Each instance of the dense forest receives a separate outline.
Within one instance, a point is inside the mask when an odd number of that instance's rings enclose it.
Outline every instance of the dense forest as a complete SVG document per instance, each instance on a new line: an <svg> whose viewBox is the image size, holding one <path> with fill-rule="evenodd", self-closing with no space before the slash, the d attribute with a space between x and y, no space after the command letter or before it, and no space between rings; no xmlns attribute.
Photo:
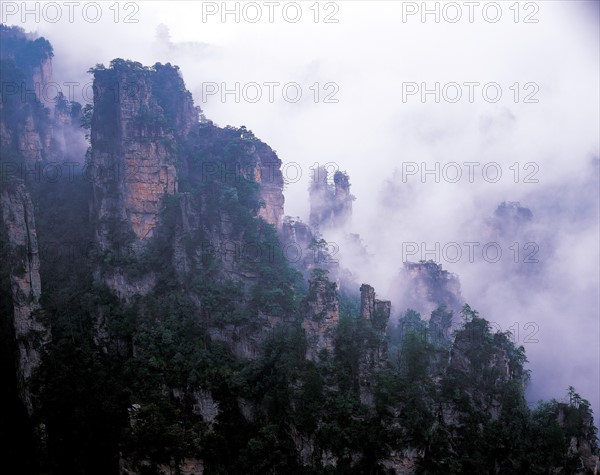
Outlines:
<svg viewBox="0 0 600 475"><path fill-rule="evenodd" d="M49 105L33 94L10 92L34 84L53 54L50 42L1 25L0 70L3 94L0 111L2 185L0 233L1 389L9 406L1 415L5 455L24 474L520 474L593 474L598 460L598 438L590 404L572 386L556 399L529 405L524 397L529 375L524 347L516 346L509 332L494 332L489 322L467 304L458 313L442 303L428 316L410 309L392 319L389 302L378 300L371 286L345 277L342 267L330 259L316 221L309 226L284 220L281 159L246 127L218 127L195 107L177 66L158 63L150 67L122 59L93 67L94 103L84 106L63 98ZM89 147L69 173L49 174L75 152L68 141L75 134L87 138ZM348 177L339 175L329 200L333 210L344 209L334 191L349 188ZM316 259L291 259L283 250L292 245ZM438 273L441 266L427 263Z"/></svg>

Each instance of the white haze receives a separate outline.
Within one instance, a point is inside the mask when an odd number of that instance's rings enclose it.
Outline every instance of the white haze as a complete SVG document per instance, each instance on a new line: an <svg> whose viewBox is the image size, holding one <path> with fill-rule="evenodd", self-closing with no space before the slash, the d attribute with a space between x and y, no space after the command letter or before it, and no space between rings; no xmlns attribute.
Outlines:
<svg viewBox="0 0 600 475"><path fill-rule="evenodd" d="M352 269L384 298L394 298L385 294L402 264L402 243L486 242L486 221L501 201L518 201L533 211L535 234L540 242L538 271L524 275L504 257L499 263L469 262L466 257L454 264L441 262L445 268L460 275L463 298L504 331L518 322L523 344L523 324L536 322L538 343L525 343L533 375L527 399L563 397L570 384L592 403L597 420L600 412L598 171L599 141L598 2L539 2L538 23L514 23L504 2L503 19L493 25L476 16L475 23L419 22L415 17L403 24L401 2L341 2L336 24L314 23L307 17L293 25L276 16L276 23L221 23L213 17L203 24L200 2L139 2L138 24L113 23L106 3L101 22L9 22L46 36L55 47L54 80L88 82L87 68L120 57L148 64L169 62L179 65L187 85L207 116L220 125L245 125L276 150L284 163L297 162L303 169L303 179L286 187L286 214L308 219L307 190L311 164L333 162L349 173L355 200L352 230L360 234L377 265ZM402 82L498 82L504 93L498 104L487 103L477 94L475 103L421 103L414 98L402 102ZM269 82L299 82L305 95L298 103L262 100L256 104L202 100L202 83ZM414 176L402 183L402 163L498 162L504 174L499 183L488 183L477 173L474 183L422 183ZM538 104L514 103L509 88L514 82L539 84ZM308 89L314 82L339 84L336 104L314 103ZM514 183L509 167L513 162L539 164L538 183ZM309 2L304 4L304 15L310 15Z"/></svg>

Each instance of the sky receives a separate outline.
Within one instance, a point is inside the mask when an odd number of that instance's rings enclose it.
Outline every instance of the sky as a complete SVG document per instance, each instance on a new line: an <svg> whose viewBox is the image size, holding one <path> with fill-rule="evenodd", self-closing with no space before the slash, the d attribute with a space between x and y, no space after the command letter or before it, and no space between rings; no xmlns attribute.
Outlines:
<svg viewBox="0 0 600 475"><path fill-rule="evenodd" d="M197 105L218 125L245 125L276 151L284 163L286 214L308 221L308 184L315 163L348 172L355 197L350 231L359 234L372 257L371 265L356 264L340 244L340 255L362 281L373 285L381 298L395 299L389 293L403 261L432 258L460 277L463 298L501 330L518 330L517 343L525 346L533 374L527 400L563 398L570 384L592 403L597 420L600 412L599 245L598 190L600 106L598 1L481 2L471 8L468 2L404 2L348 1L326 2L80 2L71 13L66 2L28 2L29 13L23 14L21 2L1 2L1 21L43 35L54 45L54 80L67 91L66 83L75 82L73 99L85 103L84 85L91 82L87 69L118 57L151 65L157 62L177 64ZM501 242L502 257L494 261L490 221L495 208L503 201L518 201L533 212L533 222ZM446 253L458 247L463 255L458 261ZM478 243L473 260L468 254L470 242ZM522 263L533 251L538 262Z"/></svg>

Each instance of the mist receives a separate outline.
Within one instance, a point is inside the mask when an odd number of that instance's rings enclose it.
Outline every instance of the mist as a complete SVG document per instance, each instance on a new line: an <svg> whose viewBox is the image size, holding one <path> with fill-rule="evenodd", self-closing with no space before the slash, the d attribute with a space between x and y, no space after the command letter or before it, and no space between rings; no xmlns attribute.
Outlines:
<svg viewBox="0 0 600 475"><path fill-rule="evenodd" d="M76 17L71 24L65 16L56 23L15 16L4 20L47 38L54 45L54 82L64 85L75 81L74 101L89 102L82 87L92 81L87 69L118 57L151 65L157 62L177 64L191 93L208 118L220 125L244 125L273 148L288 166L285 213L308 221L308 188L312 166L328 164L348 172L355 198L350 228L324 237L339 244L343 263L363 282L372 284L380 297L395 300L389 291L405 260L419 261L423 254L406 255L406 243L426 244L426 256L460 277L462 298L502 331L518 329L517 343L525 346L532 375L528 400L562 398L571 384L593 405L597 425L600 412L599 289L599 92L598 2L537 2L536 23L523 23L526 12L516 22L505 4L500 21L492 24L476 14L473 22L421 21L419 14L403 19L402 2L337 2L336 23L314 22L305 3L301 20L295 23L263 17L258 23L222 21L218 15L203 18L201 2L137 2L136 23L115 22L106 6L101 20L93 24ZM532 221L505 238L502 257L495 263L479 254L471 262L464 242L490 243L500 239L489 229L496 207L503 202L517 202L532 211ZM277 91L270 102L265 85L257 102L209 93L214 85L232 87L236 84L299 83L303 96L294 102ZM432 88L435 83L461 85L462 98L456 102L412 93L409 84ZM347 232L359 233L372 259L366 262L343 250L343 235ZM437 259L428 251L455 242L463 249L462 258L454 262L439 253ZM483 84L500 84L502 97L494 103L481 96ZM535 262L523 263L530 241L538 245ZM470 102L464 83L480 83ZM449 163L458 163L462 178L453 183L457 168ZM467 163L478 163L471 180ZM509 246L518 242L519 262Z"/></svg>

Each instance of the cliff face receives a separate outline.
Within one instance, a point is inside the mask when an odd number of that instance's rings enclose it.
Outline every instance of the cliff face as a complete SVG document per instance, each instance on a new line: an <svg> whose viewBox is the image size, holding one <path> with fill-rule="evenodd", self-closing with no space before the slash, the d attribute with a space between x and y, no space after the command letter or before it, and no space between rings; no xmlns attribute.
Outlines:
<svg viewBox="0 0 600 475"><path fill-rule="evenodd" d="M0 103L0 140L4 149L4 159L13 161L15 165L24 166L29 169L48 156L52 137L52 124L44 110L44 104L53 98L46 97L45 87L52 79L52 47L46 39L28 35L20 28L0 25L0 60L1 64L0 73L2 85L2 99ZM17 153L11 156L9 150ZM20 170L22 177L24 173Z"/></svg>
<svg viewBox="0 0 600 475"><path fill-rule="evenodd" d="M201 124L196 133L190 138L184 166L190 182L218 185L222 188L238 188L248 181L258 184L258 190L260 205L254 212L278 230L282 228L284 211L283 178L281 170L282 162L273 150L265 143L259 140L243 126L238 129L231 127L220 128L209 122Z"/></svg>
<svg viewBox="0 0 600 475"><path fill-rule="evenodd" d="M40 59L39 65L35 65L32 67L31 74L33 84L38 100L43 103L52 103L52 98L47 96L46 92L46 87L52 80L53 73L52 66L52 62L50 57L45 57Z"/></svg>
<svg viewBox="0 0 600 475"><path fill-rule="evenodd" d="M364 345L365 350L359 362L359 373L360 395L361 401L369 406L373 405L374 401L375 382L374 378L377 370L383 368L387 365L387 343L386 332L391 310L391 301L377 300L374 288L364 283L360 288L361 299L360 308L360 313L362 318L370 322L373 332L371 336Z"/></svg>
<svg viewBox="0 0 600 475"><path fill-rule="evenodd" d="M2 230L6 235L8 249L4 249L10 268L10 282L13 312L12 319L17 349L17 377L19 394L30 415L34 412L34 406L30 384L33 373L40 365L44 350L50 340L50 325L40 305L41 285L39 271L40 264L36 231L31 200L22 183L12 183L3 187L0 198Z"/></svg>
<svg viewBox="0 0 600 475"><path fill-rule="evenodd" d="M310 189L310 217L309 222L312 227L320 231L324 232L328 229L339 228L345 228L350 222L352 211L352 202L354 198L350 193L350 185L348 175L340 171L333 172L333 184L328 183L329 176L326 167L318 167L314 172L313 178Z"/></svg>
<svg viewBox="0 0 600 475"><path fill-rule="evenodd" d="M43 88L51 79L52 46L44 39L25 34L21 28L0 25L0 80L2 84L2 98L0 102L0 164L2 168L0 179L0 218L3 238L2 261L3 273L6 277L6 293L7 301L3 308L5 323L2 328L4 344L11 347L6 357L14 361L18 397L31 417L38 407L32 385L32 377L41 364L43 355L50 341L50 321L39 302L41 294L40 261L33 205L26 183L41 181L41 164L51 156L52 122L47 111L41 102Z"/></svg>
<svg viewBox="0 0 600 475"><path fill-rule="evenodd" d="M272 225L277 229L281 229L284 212L284 199L283 190L284 182L281 170L281 161L269 146L261 142L259 142L252 147L250 152L255 158L256 163L255 172L255 181L260 184L260 194L263 205L259 211L259 216Z"/></svg>
<svg viewBox="0 0 600 475"><path fill-rule="evenodd" d="M410 308L420 313L424 318L428 318L434 310L443 305L458 315L464 302L461 295L460 282L457 276L441 268L441 266L432 261L416 263L408 262L404 263L404 267L392 285L392 294L395 298L395 306L401 312Z"/></svg>
<svg viewBox="0 0 600 475"><path fill-rule="evenodd" d="M0 141L3 147L3 162L11 162L9 170L16 175L23 178L25 167L30 170L45 157L45 146L48 142L50 135L50 127L44 120L43 116L37 113L42 110L39 105L34 102L28 103L22 101L20 92L16 91L14 95L6 95L0 102ZM0 80L4 84L10 83L15 84L19 83L6 80L7 72L11 70L17 72L13 65L3 65L2 70L3 74ZM27 100L32 100L30 95Z"/></svg>
<svg viewBox="0 0 600 475"><path fill-rule="evenodd" d="M198 119L190 94L185 89L177 70L169 65L145 68L140 65L126 66L117 62L113 68L106 70L96 70L94 80L95 95L91 139L92 148L91 167L94 189L93 214L98 223L98 241L101 249L110 249L110 223L118 221L125 231L132 230L137 241L151 237L158 220L162 197L177 192L177 140L186 136Z"/></svg>
<svg viewBox="0 0 600 475"><path fill-rule="evenodd" d="M269 146L258 140L247 129L219 128L208 122L199 123L198 113L176 67L158 64L150 68L124 60L114 60L109 69L97 68L94 72L94 106L91 124L91 142L92 148L90 170L93 182L92 212L99 250L104 253L139 256L155 235L168 196L179 203L172 225L176 231L168 243L173 246L173 263L180 278L202 267L207 249L214 250L215 257L222 265L222 277L249 282L256 275L244 267L243 259L233 258L243 248L257 245L240 234L240 224L233 215L238 201L246 200L244 205L277 229L281 228L284 202L281 161ZM127 301L135 294L146 295L154 285L153 273L135 277L120 264L103 270L101 280ZM257 191L256 202L250 199L255 187Z"/></svg>
<svg viewBox="0 0 600 475"><path fill-rule="evenodd" d="M387 329L392 303L379 299L371 285L354 285L354 276L341 274L318 231L297 220L283 219L283 179L277 154L246 129L201 122L176 68L158 64L150 68L116 59L109 69L96 67L90 174L93 191L84 182L60 189L4 180L0 200L2 342L9 342L1 353L1 374L16 375L19 396L29 412L44 423L49 461L56 467L47 473L255 473L382 473L385 469L399 473L483 473L491 466L496 473L531 473L514 462L513 432L523 424L517 443L525 446L530 425L522 391L524 354L504 335L491 333L483 320L472 316L453 342L448 335L452 317L449 309L436 308L428 322L429 333L404 333L396 360L389 359ZM57 103L52 120L53 140L43 139L40 102L0 102L0 143L23 161L34 162L55 156L69 141L67 134L81 113L76 104ZM455 310L461 300L458 279L433 263L406 264L399 296L405 291L411 306L424 314L444 303ZM349 224L352 198L347 175L337 172L329 185L323 170L311 192L311 222L330 233ZM94 235L97 245L92 252L44 261L43 271L46 312L42 311L37 236L27 185L35 200L41 246L67 237L84 241ZM596 449L594 433L574 433L567 409L550 413L568 432L566 451L590 469ZM46 81L50 72L42 57L34 67L16 66L14 62L1 71L29 75L33 81ZM368 254L358 235L349 235L343 249L367 262ZM310 277L307 290L291 265L294 253L289 244L301 252L297 268ZM48 350L40 375L41 396L32 392L34 376ZM538 450L537 442L527 447L525 459ZM340 281L354 292L338 293ZM586 425L591 425L591 413L582 412ZM24 142L33 143L32 153L24 151ZM427 325L413 314L420 330ZM49 316L55 327L50 341ZM57 207L43 201L54 196ZM36 414L38 397L44 408Z"/></svg>
<svg viewBox="0 0 600 475"><path fill-rule="evenodd" d="M571 400L569 404L563 403L556 403L553 408L556 421L559 427L565 429L574 418L579 418L588 430L588 434L569 434L568 439L567 457L578 470L580 474L592 473L596 475L600 466L600 457L597 451L597 440L594 439L594 423L592 415L589 410L589 404L580 400ZM561 468L555 467L552 473L562 473Z"/></svg>
<svg viewBox="0 0 600 475"><path fill-rule="evenodd" d="M314 237L312 229L305 223L299 219L295 219L290 217L286 217L282 226L282 239L284 243L296 245L299 249L308 250L313 241ZM307 257L303 255L302 257Z"/></svg>
<svg viewBox="0 0 600 475"><path fill-rule="evenodd" d="M307 350L306 357L312 361L319 361L319 353L324 350L333 351L335 334L339 321L339 302L335 283L329 282L326 278L318 277L309 281L309 287L308 294L300 309L303 316L303 327L306 333L307 343Z"/></svg>
<svg viewBox="0 0 600 475"><path fill-rule="evenodd" d="M295 219L288 216L283 221L280 234L282 246L290 260L298 270L300 270L306 279L310 279L311 274L314 269L322 269L328 271L329 278L340 288L342 273L340 268L339 257L336 252L331 252L337 250L335 242L331 247L318 233L313 231L310 226L298 219ZM344 281L348 288L354 289L356 287L355 282L348 283Z"/></svg>
<svg viewBox="0 0 600 475"><path fill-rule="evenodd" d="M50 129L46 124L40 124L33 115L28 115L24 122L22 127L17 133L15 138L17 143L18 151L25 159L26 166L35 166L36 162L41 162L46 156L44 152L49 149L49 141L51 136Z"/></svg>

